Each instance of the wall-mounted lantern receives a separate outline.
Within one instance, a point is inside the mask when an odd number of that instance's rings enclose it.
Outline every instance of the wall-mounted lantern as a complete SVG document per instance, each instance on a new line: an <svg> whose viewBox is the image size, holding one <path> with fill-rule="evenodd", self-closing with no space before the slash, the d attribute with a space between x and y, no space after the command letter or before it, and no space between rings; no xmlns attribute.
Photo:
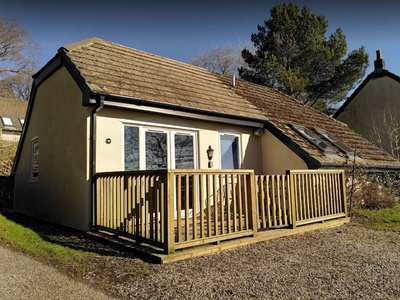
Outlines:
<svg viewBox="0 0 400 300"><path fill-rule="evenodd" d="M209 146L206 152L207 152L207 156L209 161L208 164L208 168L212 168L213 166L212 157L213 159L214 149L213 150L210 144Z"/></svg>

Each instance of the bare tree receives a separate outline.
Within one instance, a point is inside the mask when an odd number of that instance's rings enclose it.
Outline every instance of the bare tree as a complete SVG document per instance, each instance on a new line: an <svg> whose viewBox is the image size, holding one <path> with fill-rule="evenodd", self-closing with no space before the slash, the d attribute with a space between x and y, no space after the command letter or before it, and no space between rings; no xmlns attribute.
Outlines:
<svg viewBox="0 0 400 300"><path fill-rule="evenodd" d="M372 126L370 136L371 140L378 146L391 154L395 158L400 161L400 117L393 115L391 111L387 112L385 111L383 114L383 119L381 124L379 124L372 118Z"/></svg>
<svg viewBox="0 0 400 300"><path fill-rule="evenodd" d="M219 73L232 76L238 74L238 68L246 66L243 59L241 56L241 47L236 47L232 45L228 44L229 45L219 45L215 46L209 50L201 52L194 57L189 60L190 64L194 65Z"/></svg>
<svg viewBox="0 0 400 300"><path fill-rule="evenodd" d="M7 97L13 96L22 100L28 100L31 82L31 76L37 69L39 55L40 51L39 47L30 37L25 29L21 27L17 18L2 18L0 21L0 95Z"/></svg>

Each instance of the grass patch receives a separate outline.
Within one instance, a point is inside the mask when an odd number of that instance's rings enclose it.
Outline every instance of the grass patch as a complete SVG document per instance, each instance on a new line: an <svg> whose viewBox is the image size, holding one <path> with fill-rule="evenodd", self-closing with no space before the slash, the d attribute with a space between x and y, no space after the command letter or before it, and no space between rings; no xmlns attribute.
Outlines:
<svg viewBox="0 0 400 300"><path fill-rule="evenodd" d="M370 228L381 230L389 230L396 231L400 232L400 204L398 204L392 208L388 208L377 210L373 210L361 209L356 212L362 217L360 223L363 226Z"/></svg>
<svg viewBox="0 0 400 300"><path fill-rule="evenodd" d="M114 296L119 296L115 287L122 283L133 282L139 277L148 276L152 270L152 265L144 261L137 257L132 253L119 248L114 248L110 245L105 244L86 237L84 233L60 227L16 214L7 214L7 217L0 213L0 243L30 256L43 263L54 267L69 277L83 281Z"/></svg>
<svg viewBox="0 0 400 300"><path fill-rule="evenodd" d="M16 250L27 254L45 263L49 263L52 265L61 265L68 266L76 274L82 274L87 271L85 265L81 266L81 262L92 259L95 255L93 253L85 252L61 246L61 245L45 241L38 233L28 228L22 226L9 220L0 214L0 241L4 244L10 246Z"/></svg>

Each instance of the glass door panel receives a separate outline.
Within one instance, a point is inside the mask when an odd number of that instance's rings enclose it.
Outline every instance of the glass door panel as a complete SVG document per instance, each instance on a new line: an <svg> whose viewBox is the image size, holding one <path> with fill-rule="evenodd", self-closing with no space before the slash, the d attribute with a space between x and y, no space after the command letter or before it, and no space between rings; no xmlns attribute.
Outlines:
<svg viewBox="0 0 400 300"><path fill-rule="evenodd" d="M221 135L220 137L221 151L221 169L238 169L239 167L239 145L238 138L237 136L227 135Z"/></svg>
<svg viewBox="0 0 400 300"><path fill-rule="evenodd" d="M145 143L146 165L146 170L167 169L168 165L168 161L167 138L167 133L163 132L158 132L146 131L145 136Z"/></svg>
<svg viewBox="0 0 400 300"><path fill-rule="evenodd" d="M137 127L125 126L124 131L124 151L125 151L124 155L125 163L125 171L128 171L139 170L139 128Z"/></svg>
<svg viewBox="0 0 400 300"><path fill-rule="evenodd" d="M194 167L194 139L193 135L190 135L176 134L174 139L175 145L175 168L178 169L193 169Z"/></svg>
<svg viewBox="0 0 400 300"><path fill-rule="evenodd" d="M175 134L174 140L175 148L175 169L194 169L194 139L193 135ZM189 209L193 209L193 188L192 190L193 182L193 178L191 175L188 179L188 187L185 187L186 183L186 176L181 177L181 206L182 210L186 208L186 189L189 188Z"/></svg>

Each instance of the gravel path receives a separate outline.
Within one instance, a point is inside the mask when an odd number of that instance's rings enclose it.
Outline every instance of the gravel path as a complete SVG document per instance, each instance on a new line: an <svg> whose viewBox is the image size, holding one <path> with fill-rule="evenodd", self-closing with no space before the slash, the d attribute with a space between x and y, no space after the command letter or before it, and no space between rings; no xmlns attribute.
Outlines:
<svg viewBox="0 0 400 300"><path fill-rule="evenodd" d="M344 225L339 227L321 230L264 242L210 256L200 257L165 265L155 265L133 257L127 257L123 252L109 258L115 262L115 274L120 279L105 288L121 299L368 299L400 299L400 233L373 230L350 225ZM70 279L51 268L0 245L0 299L111 299L107 296L83 284ZM118 267L123 263L144 271L132 277L120 273ZM85 276L86 283L96 284L97 277ZM81 243L94 243L83 239Z"/></svg>
<svg viewBox="0 0 400 300"><path fill-rule="evenodd" d="M210 256L196 258L165 265L148 265L149 275L128 284L121 284L115 288L121 297L131 299L400 299L400 233L379 231L347 225L308 233L260 243Z"/></svg>
<svg viewBox="0 0 400 300"><path fill-rule="evenodd" d="M24 255L0 245L0 300L13 300L17 299L21 300L30 299L28 300L56 299L65 300L88 299L96 299L100 300L113 299L104 294L82 283L77 282L61 274L54 269L39 262L30 257Z"/></svg>

